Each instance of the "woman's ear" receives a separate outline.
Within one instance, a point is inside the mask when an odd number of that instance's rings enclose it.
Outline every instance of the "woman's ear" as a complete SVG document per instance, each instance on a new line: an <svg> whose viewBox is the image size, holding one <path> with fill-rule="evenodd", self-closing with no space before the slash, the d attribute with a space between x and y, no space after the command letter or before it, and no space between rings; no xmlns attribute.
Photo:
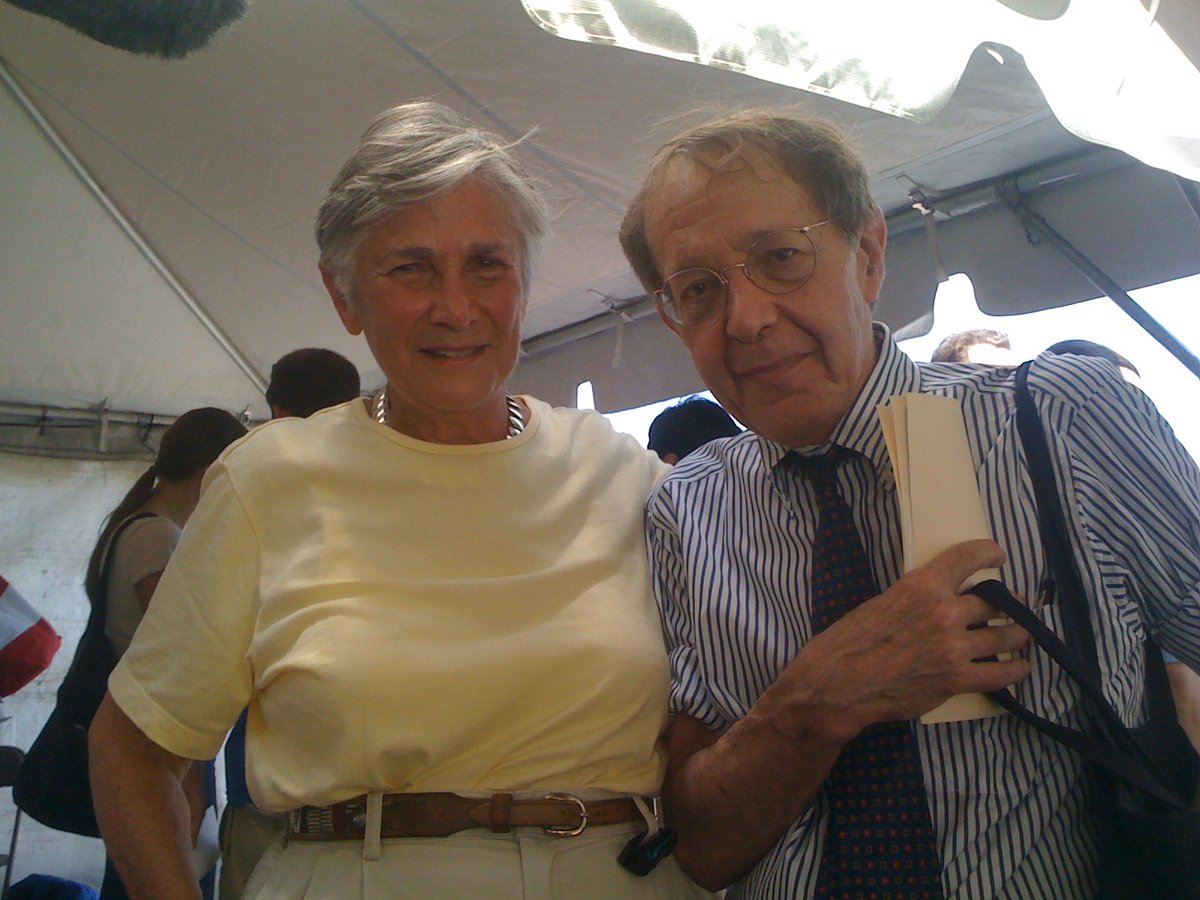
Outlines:
<svg viewBox="0 0 1200 900"><path fill-rule="evenodd" d="M324 285L346 330L352 335L358 335L362 333L363 329L354 300L342 292L333 273L322 264L319 268Z"/></svg>

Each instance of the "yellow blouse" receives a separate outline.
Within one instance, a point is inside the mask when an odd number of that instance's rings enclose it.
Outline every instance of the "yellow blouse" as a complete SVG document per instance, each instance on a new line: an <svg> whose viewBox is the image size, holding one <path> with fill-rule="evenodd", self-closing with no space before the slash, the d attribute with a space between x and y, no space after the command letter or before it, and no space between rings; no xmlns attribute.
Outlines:
<svg viewBox="0 0 1200 900"><path fill-rule="evenodd" d="M416 441L372 421L359 400L309 418L272 421L232 446L209 473L203 495L136 637L109 681L116 702L153 741L183 757L212 758L242 708L249 704L247 779L255 803L267 811L334 802L369 791L603 790L654 795L661 781L669 672L648 576L642 524L643 500L667 468L596 414L556 408L526 397L533 414L525 431L514 439L483 445L437 445Z"/></svg>

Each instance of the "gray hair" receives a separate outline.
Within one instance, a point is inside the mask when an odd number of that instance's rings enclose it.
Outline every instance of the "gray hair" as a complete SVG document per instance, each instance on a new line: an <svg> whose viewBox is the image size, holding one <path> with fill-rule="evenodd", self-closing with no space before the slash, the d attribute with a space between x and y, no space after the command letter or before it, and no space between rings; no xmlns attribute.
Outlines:
<svg viewBox="0 0 1200 900"><path fill-rule="evenodd" d="M376 117L326 193L316 218L316 237L322 265L331 272L338 287L347 298L353 299L353 255L367 227L406 206L426 203L444 196L472 177L479 178L506 207L520 236L523 269L528 276L531 261L549 228L549 211L533 180L512 151L517 142L506 142L495 134L478 129L449 108L428 100L395 106Z"/></svg>
<svg viewBox="0 0 1200 900"><path fill-rule="evenodd" d="M663 277L649 245L646 218L648 202L670 162L679 154L688 154L693 161L719 172L751 163L744 155L749 147L774 160L793 181L809 190L821 211L848 237L855 240L878 212L870 193L869 177L860 158L843 135L830 124L789 109L759 108L731 113L681 133L661 147L650 162L645 177L624 218L618 235L625 254L642 285L651 293L661 288Z"/></svg>

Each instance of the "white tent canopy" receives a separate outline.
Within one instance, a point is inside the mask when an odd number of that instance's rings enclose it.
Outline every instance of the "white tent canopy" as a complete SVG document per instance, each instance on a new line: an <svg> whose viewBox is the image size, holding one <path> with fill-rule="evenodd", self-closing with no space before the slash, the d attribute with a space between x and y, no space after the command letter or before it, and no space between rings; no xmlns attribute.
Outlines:
<svg viewBox="0 0 1200 900"><path fill-rule="evenodd" d="M893 233L880 317L914 334L926 327L936 285L946 272L967 271L986 312L1004 315L1096 297L1101 292L1008 205L1034 210L1124 290L1200 271L1200 230L1185 188L1194 184L1073 136L1059 124L1019 55L975 52L947 105L922 124L718 68L554 37L530 19L519 0L313 0L255 0L244 18L184 60L163 61L105 47L55 22L0 3L0 121L4 150L0 171L0 405L171 415L201 404L266 415L261 389L273 360L297 346L328 346L355 360L369 388L383 381L364 344L345 335L320 284L310 223L324 188L371 117L408 98L432 97L513 138L537 128L520 152L549 189L556 222L534 280L515 387L569 405L579 381L592 380L599 408L618 409L696 390L700 382L673 336L659 324L615 243L616 227L650 152L699 112L680 118L687 109L797 103L845 128L864 155ZM1200 29L1195 0L1162 0L1158 19L1195 65ZM897 38L925 54L919 21ZM935 213L924 217L912 209L915 197ZM1177 113L1195 123L1195 108Z"/></svg>

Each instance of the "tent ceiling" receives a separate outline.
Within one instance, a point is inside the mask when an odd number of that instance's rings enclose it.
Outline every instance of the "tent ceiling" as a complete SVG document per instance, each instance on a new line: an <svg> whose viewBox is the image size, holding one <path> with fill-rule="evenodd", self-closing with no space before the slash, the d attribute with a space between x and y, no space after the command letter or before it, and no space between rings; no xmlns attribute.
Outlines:
<svg viewBox="0 0 1200 900"><path fill-rule="evenodd" d="M514 138L537 128L520 152L547 185L556 212L555 229L538 266L524 330L529 350L516 381L556 402L570 402L577 381L592 378L601 408L634 405L698 387L685 355L653 317L637 319L618 330L574 327L643 299L615 241L616 228L645 161L656 146L685 123L684 109L796 103L846 128L867 159L877 197L888 212L907 209L914 187L934 198L1000 175L1086 154L1090 147L1058 126L1019 58L1002 64L977 51L951 101L927 124L917 124L729 72L626 51L559 40L536 27L516 0L292 2L255 0L245 18L200 51L176 62L139 57L92 42L61 25L0 3L0 57L13 85L0 91L0 122L5 148L0 177L0 401L82 406L108 401L113 408L167 414L205 403L266 414L259 386L274 359L297 346L326 345L353 358L370 386L382 380L364 345L345 335L319 283L310 223L323 190L373 114L403 100L431 96ZM1200 270L1196 227L1170 175L1131 163L1114 151L1101 151L1103 172L1030 201L1067 226L1085 225L1084 251L1137 285ZM938 211L938 246L949 271L978 272L989 311L1010 312L1097 295L1061 262L1028 263L1039 280L1014 276L1013 260L1034 252L1007 212L993 207L966 212ZM897 237L880 314L901 327L930 310L936 275L923 229ZM116 210L110 216L52 141L57 138ZM192 299L207 325L180 298Z"/></svg>

